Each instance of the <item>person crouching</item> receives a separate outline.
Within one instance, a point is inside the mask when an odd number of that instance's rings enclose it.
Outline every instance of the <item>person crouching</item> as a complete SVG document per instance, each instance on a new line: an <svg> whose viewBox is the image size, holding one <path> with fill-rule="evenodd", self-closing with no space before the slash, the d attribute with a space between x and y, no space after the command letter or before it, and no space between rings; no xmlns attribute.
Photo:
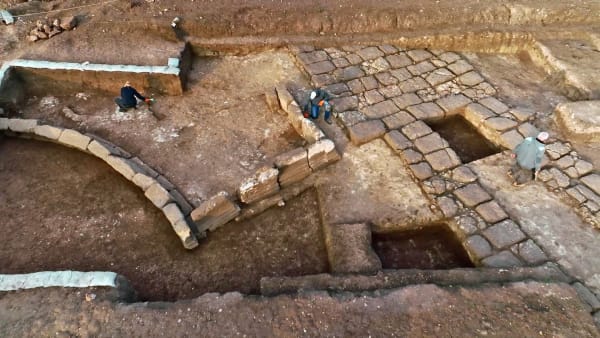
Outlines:
<svg viewBox="0 0 600 338"><path fill-rule="evenodd" d="M128 109L137 107L137 102L136 98L147 103L151 100L143 96L134 88L133 88L128 80L121 89L120 92L120 97L115 98L115 102L119 107L119 112L126 112Z"/></svg>

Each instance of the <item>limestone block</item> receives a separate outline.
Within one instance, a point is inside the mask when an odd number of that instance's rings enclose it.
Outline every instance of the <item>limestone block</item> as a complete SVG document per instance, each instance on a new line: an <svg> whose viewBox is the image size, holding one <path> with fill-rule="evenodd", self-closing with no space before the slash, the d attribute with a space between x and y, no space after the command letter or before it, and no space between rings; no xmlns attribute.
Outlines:
<svg viewBox="0 0 600 338"><path fill-rule="evenodd" d="M563 156L567 154L571 151L571 147L568 144L560 142L554 142L554 143L546 145L545 149L548 155L552 160L556 160Z"/></svg>
<svg viewBox="0 0 600 338"><path fill-rule="evenodd" d="M342 123L346 129L356 124L367 120L367 117L362 113L358 111L347 111L338 114L337 119L342 122Z"/></svg>
<svg viewBox="0 0 600 338"><path fill-rule="evenodd" d="M7 130L9 129L8 125L9 119L7 118L0 118L0 130Z"/></svg>
<svg viewBox="0 0 600 338"><path fill-rule="evenodd" d="M410 165L418 163L422 161L423 161L423 155L419 152L413 149L406 149L401 152L401 154L402 158Z"/></svg>
<svg viewBox="0 0 600 338"><path fill-rule="evenodd" d="M501 117L491 117L487 119L484 122L485 127L487 127L497 131L502 132L510 129L516 126L517 122L513 120L507 118Z"/></svg>
<svg viewBox="0 0 600 338"><path fill-rule="evenodd" d="M459 158L453 150L449 148L445 148L428 154L425 154L425 158L429 163L434 170L439 171L444 171L453 168L462 164Z"/></svg>
<svg viewBox="0 0 600 338"><path fill-rule="evenodd" d="M473 102L469 98L461 94L457 94L455 95L450 95L443 98L437 100L436 103L446 112L446 116L456 114L464 109L468 105Z"/></svg>
<svg viewBox="0 0 600 338"><path fill-rule="evenodd" d="M509 110L510 113L514 116L520 121L522 122L526 121L535 116L535 111L533 110L522 107L517 107Z"/></svg>
<svg viewBox="0 0 600 338"><path fill-rule="evenodd" d="M446 196L442 196L437 198L437 203L444 216L447 218L450 218L456 215L458 211L458 207L454 199L450 197Z"/></svg>
<svg viewBox="0 0 600 338"><path fill-rule="evenodd" d="M334 225L324 224L325 239L330 266L332 273L350 273L373 274L377 273L382 267L381 262L373 250L371 244L371 230L369 225L364 223L356 224L338 224Z"/></svg>
<svg viewBox="0 0 600 338"><path fill-rule="evenodd" d="M353 144L358 145L364 144L385 134L386 129L382 121L378 120L371 120L356 124L348 129L350 138Z"/></svg>
<svg viewBox="0 0 600 338"><path fill-rule="evenodd" d="M91 140L91 138L87 136L82 134L77 131L69 129L65 129L61 134L59 138L58 137L58 142L85 151L87 151L87 147ZM131 180L131 177L127 178Z"/></svg>
<svg viewBox="0 0 600 338"><path fill-rule="evenodd" d="M104 159L106 162L108 164L127 179L131 181L133 177L138 171L133 163L127 159L111 155L109 155Z"/></svg>
<svg viewBox="0 0 600 338"><path fill-rule="evenodd" d="M397 130L393 130L385 134L384 139L389 146L396 152L406 149L413 146L412 142Z"/></svg>
<svg viewBox="0 0 600 338"><path fill-rule="evenodd" d="M585 198L592 201L596 203L600 203L600 197L589 188L583 184L579 184L574 187L581 193L581 194L585 196Z"/></svg>
<svg viewBox="0 0 600 338"><path fill-rule="evenodd" d="M452 179L458 182L463 183L469 183L473 182L477 180L477 176L476 175L472 170L465 166L461 166L453 170L452 175Z"/></svg>
<svg viewBox="0 0 600 338"><path fill-rule="evenodd" d="M235 219L237 221L241 221L255 216L276 205L280 206L284 206L285 202L282 195L279 193L271 196L251 204L243 208Z"/></svg>
<svg viewBox="0 0 600 338"><path fill-rule="evenodd" d="M544 252L531 240L527 240L527 241L514 245L511 249L514 254L522 258L526 262L530 264L540 264L548 260L548 258Z"/></svg>
<svg viewBox="0 0 600 338"><path fill-rule="evenodd" d="M506 148L509 149L513 150L522 142L524 138L515 130L511 130L500 135L500 144Z"/></svg>
<svg viewBox="0 0 600 338"><path fill-rule="evenodd" d="M336 80L332 75L328 74L320 74L318 75L313 75L311 78L312 83L316 86L318 87L322 87L336 82Z"/></svg>
<svg viewBox="0 0 600 338"><path fill-rule="evenodd" d="M173 224L180 220L185 218L183 214L179 208L175 203L169 203L162 208L162 210L164 214L171 224Z"/></svg>
<svg viewBox="0 0 600 338"><path fill-rule="evenodd" d="M535 137L539 134L539 130L534 126L530 123L522 123L518 128L518 130L524 138L529 137Z"/></svg>
<svg viewBox="0 0 600 338"><path fill-rule="evenodd" d="M422 137L415 140L414 143L417 149L424 154L427 154L439 150L446 148L449 146L448 142L440 136L436 131L430 134Z"/></svg>
<svg viewBox="0 0 600 338"><path fill-rule="evenodd" d="M180 239L184 247L189 250L196 248L199 244L197 239L195 235L193 234L189 225L185 219L181 219L175 223L170 223L173 229Z"/></svg>
<svg viewBox="0 0 600 338"><path fill-rule="evenodd" d="M578 102L570 102L559 104L556 108L556 113L557 119L571 136L583 141L596 142L600 142L600 101L580 101Z"/></svg>
<svg viewBox="0 0 600 338"><path fill-rule="evenodd" d="M570 184L570 178L565 174L563 172L556 168L552 168L550 169L549 170L550 174L552 175L556 183L559 187L564 188L568 187Z"/></svg>
<svg viewBox="0 0 600 338"><path fill-rule="evenodd" d="M279 171L276 168L264 167L258 170L253 176L243 181L238 190L240 200L244 203L249 204L269 196L279 191L278 176Z"/></svg>
<svg viewBox="0 0 600 338"><path fill-rule="evenodd" d="M447 69L445 68L441 68L432 72L428 75L427 75L425 79L429 83L433 86L437 86L438 85L446 82L449 81L455 77L455 75Z"/></svg>
<svg viewBox="0 0 600 338"><path fill-rule="evenodd" d="M349 61L345 58L342 57L338 58L332 59L332 63L338 68L342 68L347 67L351 65Z"/></svg>
<svg viewBox="0 0 600 338"><path fill-rule="evenodd" d="M389 45L381 45L377 47L383 51L386 55L391 54L397 53L398 51L398 49L393 46Z"/></svg>
<svg viewBox="0 0 600 338"><path fill-rule="evenodd" d="M361 93L365 91L365 88L360 79L355 79L350 81L349 80L348 85L349 89L351 90L353 94L357 94Z"/></svg>
<svg viewBox="0 0 600 338"><path fill-rule="evenodd" d="M405 109L406 107L421 103L422 102L421 98L417 95L413 93L407 93L400 96L393 98L393 102L395 103L397 107L401 109Z"/></svg>
<svg viewBox="0 0 600 338"><path fill-rule="evenodd" d="M424 180L429 178L433 175L431 166L426 162L420 162L420 163L409 165L409 167L415 177L420 180Z"/></svg>
<svg viewBox="0 0 600 338"><path fill-rule="evenodd" d="M374 89L375 90L371 90L364 93L364 97L368 105L373 105L377 103L381 102L385 100L385 98L379 91Z"/></svg>
<svg viewBox="0 0 600 338"><path fill-rule="evenodd" d="M145 191L152 185L156 183L157 182L153 178L141 173L136 173L132 178L132 182L142 189L144 191Z"/></svg>
<svg viewBox="0 0 600 338"><path fill-rule="evenodd" d="M561 158L554 162L557 167L563 170L574 165L575 164L575 160L572 156L568 155L562 157Z"/></svg>
<svg viewBox="0 0 600 338"><path fill-rule="evenodd" d="M394 69L389 72L401 82L405 81L411 78L412 76L405 67L400 69Z"/></svg>
<svg viewBox="0 0 600 338"><path fill-rule="evenodd" d="M482 264L487 267L500 268L506 268L522 266L523 265L519 259L513 254L509 251L503 251L497 254L486 258L482 260Z"/></svg>
<svg viewBox="0 0 600 338"><path fill-rule="evenodd" d="M439 59L447 63L452 63L458 60L460 60L460 56L457 54L453 52L445 52L438 56Z"/></svg>
<svg viewBox="0 0 600 338"><path fill-rule="evenodd" d="M464 60L459 59L455 62L450 64L447 68L451 70L454 74L459 75L461 75L474 69L473 68L468 62ZM450 62L446 60L445 60L443 61Z"/></svg>
<svg viewBox="0 0 600 338"><path fill-rule="evenodd" d="M326 52L321 50L317 50L319 51L314 51L303 53L298 54L297 56L300 61L305 64L309 64L328 60L328 56Z"/></svg>
<svg viewBox="0 0 600 338"><path fill-rule="evenodd" d="M496 114L490 110L480 104L476 103L472 103L467 106L464 111L464 118L474 126L478 127L487 119L496 116Z"/></svg>
<svg viewBox="0 0 600 338"><path fill-rule="evenodd" d="M325 167L332 163L337 161L341 158L339 154L335 148L335 144L331 140L327 139L322 139L313 144L308 147L308 157L309 165L313 171L315 171Z"/></svg>
<svg viewBox="0 0 600 338"><path fill-rule="evenodd" d="M399 83L398 87L399 86L403 93L413 93L423 89L425 89L429 87L429 83L426 82L423 78L419 77L413 77ZM391 73L394 74L394 72Z"/></svg>
<svg viewBox="0 0 600 338"><path fill-rule="evenodd" d="M281 187L284 187L300 181L310 175L312 171L308 163L308 159L307 150L303 148L297 148L287 152L276 157L274 161L275 165L279 170L279 183Z"/></svg>
<svg viewBox="0 0 600 338"><path fill-rule="evenodd" d="M470 257L476 261L479 261L492 254L492 249L490 243L486 239L479 235L475 235L470 237L464 242L465 248L469 254Z"/></svg>
<svg viewBox="0 0 600 338"><path fill-rule="evenodd" d="M399 109L393 102L392 100L385 100L385 101L374 104L368 107L364 110L364 114L371 119L377 119L381 118L397 113Z"/></svg>
<svg viewBox="0 0 600 338"><path fill-rule="evenodd" d="M284 110L280 110L279 98L275 90L274 89L270 89L270 90L265 91L265 100L269 108L272 112L282 111Z"/></svg>
<svg viewBox="0 0 600 338"><path fill-rule="evenodd" d="M358 98L355 96L348 96L344 97L336 98L330 100L330 102L336 112L342 112L352 110L356 110L358 107Z"/></svg>
<svg viewBox="0 0 600 338"><path fill-rule="evenodd" d="M321 61L305 65L305 68L308 73L312 75L316 75L330 72L336 69L335 65L331 62L327 60L323 61Z"/></svg>
<svg viewBox="0 0 600 338"><path fill-rule="evenodd" d="M343 93L347 92L350 90L346 84L344 83L337 83L335 84L329 85L324 88L325 91L334 95L339 95Z"/></svg>
<svg viewBox="0 0 600 338"><path fill-rule="evenodd" d="M28 133L32 133L34 130L35 126L37 126L38 122L37 120L33 119L8 119L8 129L15 132Z"/></svg>
<svg viewBox="0 0 600 338"><path fill-rule="evenodd" d="M360 78L360 80L366 91L378 88L379 87L379 83L378 82L374 77L375 76L368 76Z"/></svg>
<svg viewBox="0 0 600 338"><path fill-rule="evenodd" d="M109 148L103 144L95 140L93 140L87 145L87 150L94 155L102 159L106 159L110 154L111 156L111 152Z"/></svg>
<svg viewBox="0 0 600 338"><path fill-rule="evenodd" d="M402 133L407 136L410 140L414 140L418 138L429 134L433 132L429 126L422 121L416 121L412 123L408 125L407 125L401 129Z"/></svg>
<svg viewBox="0 0 600 338"><path fill-rule="evenodd" d="M325 134L323 132L313 121L309 119L303 118L302 121L302 130L301 134L306 141L310 143L313 143L321 139L325 138Z"/></svg>
<svg viewBox="0 0 600 338"><path fill-rule="evenodd" d="M131 154L119 147L104 139L103 139L96 135L88 133L84 134L89 137L93 140L100 144L105 148L110 151L110 154L124 158L128 158L127 159L131 158ZM99 157L101 156L95 155Z"/></svg>
<svg viewBox="0 0 600 338"><path fill-rule="evenodd" d="M286 88L282 86L278 86L277 88L276 86L276 91L281 109L282 109L287 112L288 110L288 105L292 102L294 101L293 97Z"/></svg>
<svg viewBox="0 0 600 338"><path fill-rule="evenodd" d="M230 200L229 196L226 192L222 191L203 203L191 212L191 219L195 222L199 232L212 231L232 220L239 215L240 211L239 206Z"/></svg>
<svg viewBox="0 0 600 338"><path fill-rule="evenodd" d="M407 107L406 110L418 120L438 120L444 118L444 111L436 104L432 102L427 102Z"/></svg>
<svg viewBox="0 0 600 338"><path fill-rule="evenodd" d="M584 300L587 305L589 305L590 312L595 312L599 310L600 310L600 300L586 287L582 284L578 282L577 282L572 285L581 299Z"/></svg>
<svg viewBox="0 0 600 338"><path fill-rule="evenodd" d="M398 54L394 55L389 55L384 58L388 61L388 62L392 68L400 68L405 67L412 64L413 62L407 55L403 54Z"/></svg>
<svg viewBox="0 0 600 338"><path fill-rule="evenodd" d="M581 176L585 175L589 173L593 170L593 166L591 163L584 160L578 159L580 160L577 160L574 166L577 171L578 175Z"/></svg>
<svg viewBox="0 0 600 338"><path fill-rule="evenodd" d="M179 207L185 216L189 215L193 209L192 205L188 202L184 196L178 190L174 189L169 191L174 201Z"/></svg>
<svg viewBox="0 0 600 338"><path fill-rule="evenodd" d="M384 56L384 53L376 47L367 47L355 52L364 60L372 60Z"/></svg>
<svg viewBox="0 0 600 338"><path fill-rule="evenodd" d="M134 157L129 159L136 167L136 171L142 173L143 173L153 178L157 178L161 175L152 168L146 164L140 159L138 157Z"/></svg>
<svg viewBox="0 0 600 338"><path fill-rule="evenodd" d="M484 203L476 207L475 209L484 220L489 223L497 223L509 217L504 210L498 204L498 203L492 200L492 201Z"/></svg>
<svg viewBox="0 0 600 338"><path fill-rule="evenodd" d="M61 128L51 126L47 125L37 125L39 126L35 126L33 131L36 135L52 140L58 140L58 139L63 131L63 129Z"/></svg>
<svg viewBox="0 0 600 338"><path fill-rule="evenodd" d="M510 246L517 243L522 241L527 238L516 223L509 219L508 219L490 227L483 231L483 234L496 248L501 249L505 247Z"/></svg>
<svg viewBox="0 0 600 338"><path fill-rule="evenodd" d="M430 62L428 61L421 61L423 62L415 63L417 64L407 66L407 70L414 76L418 76L425 73L429 72L437 68Z"/></svg>
<svg viewBox="0 0 600 338"><path fill-rule="evenodd" d="M157 207L162 209L166 204L172 201L172 197L169 192L165 189L157 182L151 185L145 192L145 196Z"/></svg>
<svg viewBox="0 0 600 338"><path fill-rule="evenodd" d="M360 67L356 66L352 66L344 68L340 69L337 69L334 73L334 78L335 78L339 81L348 81L362 77L366 74L364 72Z"/></svg>
<svg viewBox="0 0 600 338"><path fill-rule="evenodd" d="M583 182L583 183L597 194L600 195L600 175L596 174L591 174L589 175L581 178L581 182Z"/></svg>
<svg viewBox="0 0 600 338"><path fill-rule="evenodd" d="M382 85L387 87L380 89L381 93L388 97L396 96L401 94L400 89L395 86L398 82L398 79L393 76L390 72L384 72L382 73L378 73L374 74L375 77ZM387 91L388 95L385 95ZM396 95L393 94L395 91Z"/></svg>
<svg viewBox="0 0 600 338"><path fill-rule="evenodd" d="M479 184L475 183L470 184L465 186L454 191L454 195L464 204L468 207L473 207L487 201L491 200L492 198Z"/></svg>
<svg viewBox="0 0 600 338"><path fill-rule="evenodd" d="M566 190L566 193L574 199L580 204L585 202L588 199L575 187L573 187Z"/></svg>
<svg viewBox="0 0 600 338"><path fill-rule="evenodd" d="M415 62L419 62L432 58L433 56L431 53L426 50L422 49L411 49L413 50L409 50L405 53Z"/></svg>

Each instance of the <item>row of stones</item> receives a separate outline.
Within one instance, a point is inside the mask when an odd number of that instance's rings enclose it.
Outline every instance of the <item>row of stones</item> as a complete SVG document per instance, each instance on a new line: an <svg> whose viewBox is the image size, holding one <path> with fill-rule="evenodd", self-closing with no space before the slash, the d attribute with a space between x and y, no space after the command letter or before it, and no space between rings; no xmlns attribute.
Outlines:
<svg viewBox="0 0 600 338"><path fill-rule="evenodd" d="M13 133L17 136L35 138L41 140L54 142L83 151L98 157L127 179L143 190L145 195L156 207L161 209L186 249L192 249L198 246L198 241L186 219L192 208L179 191L164 177L137 158L115 145L92 134L82 134L75 130L62 128L46 125L40 125L36 119L18 119L0 118L0 130L9 133Z"/></svg>

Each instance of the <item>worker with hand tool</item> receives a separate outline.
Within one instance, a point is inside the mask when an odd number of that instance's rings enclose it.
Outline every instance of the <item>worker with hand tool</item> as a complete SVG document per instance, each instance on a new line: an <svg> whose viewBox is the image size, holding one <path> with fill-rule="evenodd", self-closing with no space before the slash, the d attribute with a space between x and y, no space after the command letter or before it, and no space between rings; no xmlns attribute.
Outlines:
<svg viewBox="0 0 600 338"><path fill-rule="evenodd" d="M128 80L122 88L120 92L121 96L114 99L115 103L119 106L119 112L124 112L131 108L135 108L137 104L136 98L147 103L151 103L151 99L143 96L134 88L131 85Z"/></svg>
<svg viewBox="0 0 600 338"><path fill-rule="evenodd" d="M322 106L325 112L323 117L328 124L332 124L331 117L331 106L329 102L330 97L328 93L320 88L315 90L311 91L309 99L307 104L305 105L303 115L307 118L317 119L319 115L319 111Z"/></svg>

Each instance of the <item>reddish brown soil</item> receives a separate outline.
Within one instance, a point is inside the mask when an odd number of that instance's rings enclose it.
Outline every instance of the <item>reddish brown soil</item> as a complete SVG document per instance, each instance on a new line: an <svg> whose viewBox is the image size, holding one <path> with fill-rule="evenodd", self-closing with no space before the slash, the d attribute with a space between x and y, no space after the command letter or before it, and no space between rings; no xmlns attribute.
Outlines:
<svg viewBox="0 0 600 338"><path fill-rule="evenodd" d="M98 159L55 144L29 140L6 138L0 141L0 209L3 238L0 248L0 273L22 273L48 270L115 271L127 277L144 300L171 300L196 297L207 292L238 291L251 294L258 291L261 276L287 275L291 276L324 272L328 269L327 260L314 191L308 191L284 207L271 209L257 217L243 222L227 224L208 236L194 252L185 250L161 212L145 199L142 192Z"/></svg>

